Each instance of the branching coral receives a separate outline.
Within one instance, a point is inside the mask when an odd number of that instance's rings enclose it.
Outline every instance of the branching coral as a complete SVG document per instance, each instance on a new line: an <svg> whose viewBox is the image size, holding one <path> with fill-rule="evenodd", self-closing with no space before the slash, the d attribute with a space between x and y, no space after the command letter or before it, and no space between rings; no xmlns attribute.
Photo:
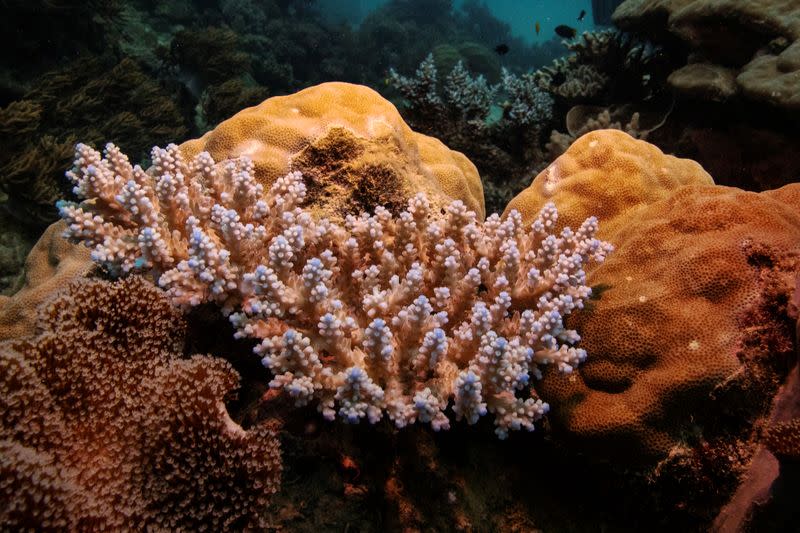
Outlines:
<svg viewBox="0 0 800 533"><path fill-rule="evenodd" d="M632 137L638 139L646 139L650 131L640 126L640 115L637 111L631 115L629 121L614 120L610 109L606 108L595 115L587 117L577 129L563 133L556 130L551 131L550 141L546 145L549 158L554 160L565 152L575 140L589 132L604 129L614 129L623 131ZM585 106L579 106L570 111L577 110Z"/></svg>
<svg viewBox="0 0 800 533"><path fill-rule="evenodd" d="M389 70L389 80L408 102L413 109L421 115L431 111L439 115L444 104L443 99L438 95L438 74L432 52L421 62L413 77L402 76L393 68Z"/></svg>
<svg viewBox="0 0 800 533"><path fill-rule="evenodd" d="M618 30L604 30L583 33L580 38L566 44L572 55L558 59L534 74L541 88L546 90L558 99L573 104L577 102L601 99L624 100L647 98L662 90L668 70L664 64L668 59L661 48L648 41Z"/></svg>
<svg viewBox="0 0 800 533"><path fill-rule="evenodd" d="M184 321L162 292L140 277L131 277L116 283L84 280L75 281L39 311L39 336L0 345L0 503L0 521L9 529L61 530L198 529L206 527L216 530L260 525L262 510L278 487L281 467L276 434L264 424L246 431L230 419L224 401L238 383L238 376L226 361L205 356L182 359Z"/></svg>
<svg viewBox="0 0 800 533"><path fill-rule="evenodd" d="M408 208L397 216L377 205L373 215L347 216L343 228L325 219L317 220L301 207L307 188L297 171L276 181L266 196L253 178L251 163L245 159L214 162L206 152L186 163L175 145L153 151L153 168L148 172L132 166L114 145L107 145L105 157L85 145L78 145L74 169L68 174L84 204L61 204L61 214L68 222L67 236L93 247L93 258L117 274L141 269L153 275L175 303L186 307L214 301L229 315L238 336L262 339L255 351L275 376L270 386L286 391L300 406L315 400L325 417L376 422L385 413L399 427L420 420L438 429L450 427L444 411L452 399L455 415L472 423L488 412L495 414L496 433L504 438L510 429L533 429L533 424L547 409L530 386L530 376L540 376L539 366L551 363L568 372L587 356L584 351L570 346L580 339L576 332L564 328L562 319L591 295L582 267L590 261L602 261L612 246L595 238L597 220L589 217L576 232L565 228L559 235L550 234L558 215L553 204L547 205L532 225L525 229L517 212L502 220L494 214L483 224L457 200L440 216L421 193L409 201Z"/></svg>
<svg viewBox="0 0 800 533"><path fill-rule="evenodd" d="M504 91L509 96L509 101L506 107L506 115L511 122L522 126L534 126L538 128L548 123L552 119L554 102L552 97L539 87L532 74L527 74L517 77L504 69L502 75L502 83Z"/></svg>
<svg viewBox="0 0 800 533"><path fill-rule="evenodd" d="M592 65L578 64L574 55L566 58L560 58L554 61L550 66L544 67L534 73L535 79L541 88L567 102L576 102L589 100L595 98L602 92L609 80L608 76Z"/></svg>
<svg viewBox="0 0 800 533"><path fill-rule="evenodd" d="M439 81L433 55L429 55L420 65L414 77L404 77L391 70L389 80L405 99L404 114L415 128L444 140L449 146L462 151L477 165L486 180L486 191L501 193L488 195L489 211L500 212L512 195L525 186L520 182L518 189L508 180L507 175L520 175L539 164L542 154L539 149L541 133L546 130L553 118L554 100L547 92L539 87L536 79L530 73L518 77L503 69L500 84L490 86L482 76L472 77L461 62L456 64L442 85ZM492 108L496 103L498 93L507 98L503 104L504 112L495 120L489 120ZM502 176L497 175L498 169L502 169Z"/></svg>

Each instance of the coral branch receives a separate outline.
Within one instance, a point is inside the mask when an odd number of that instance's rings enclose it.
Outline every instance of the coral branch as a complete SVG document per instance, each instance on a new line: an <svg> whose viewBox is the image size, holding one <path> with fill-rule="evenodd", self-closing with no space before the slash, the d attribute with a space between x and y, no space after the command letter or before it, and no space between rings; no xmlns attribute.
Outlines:
<svg viewBox="0 0 800 533"><path fill-rule="evenodd" d="M548 409L531 388L530 376L540 377L540 365L557 364L561 371L571 371L587 354L573 346L579 334L564 328L563 319L591 294L582 268L590 261L601 262L612 246L595 238L598 222L591 217L575 232L566 227L559 235L552 234L557 216L555 205L546 205L535 222L527 229L515 211L503 220L495 214L483 223L460 202L453 202L443 214L434 213L423 193L413 197L398 217L378 205L373 215L348 216L343 228L326 220L316 220L302 207L306 189L299 172L280 178L265 195L251 177L252 165L246 160L215 162L205 152L187 164L174 146L154 150L154 167L146 173L128 163L111 144L105 157L79 144L75 169L69 173L79 191L96 194L81 204L60 206L69 226L66 236L93 246L95 259L117 275L136 270L149 272L177 305L187 307L211 301L220 305L235 327L237 336L262 339L255 351L275 376L269 386L285 391L299 406L314 401L328 419L337 415L351 423L366 417L372 424L386 414L399 428L419 420L441 430L450 427L444 412L452 398L456 415L474 424L486 411L495 414L496 433L503 439L511 429L530 429Z"/></svg>

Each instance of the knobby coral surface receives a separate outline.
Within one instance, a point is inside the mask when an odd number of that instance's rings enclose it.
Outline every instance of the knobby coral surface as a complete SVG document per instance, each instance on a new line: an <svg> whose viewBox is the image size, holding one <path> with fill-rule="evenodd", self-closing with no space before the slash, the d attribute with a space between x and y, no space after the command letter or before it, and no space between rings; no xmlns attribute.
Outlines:
<svg viewBox="0 0 800 533"><path fill-rule="evenodd" d="M38 307L60 288L73 279L85 275L93 266L87 249L65 241L61 236L65 228L63 221L59 221L48 227L25 259L24 267L12 296L0 295L0 340L17 339L33 335L37 325Z"/></svg>
<svg viewBox="0 0 800 533"><path fill-rule="evenodd" d="M217 160L246 156L252 160L255 179L266 187L290 171L301 171L306 174L309 194L313 199L308 206L317 214L338 220L349 214L356 214L375 205L384 205L391 210L402 207L416 192L425 191L433 203L441 207L452 199L459 199L483 218L484 212L482 185L476 167L462 154L450 149L437 139L412 131L392 104L368 87L346 83L330 82L308 88L291 95L270 98L258 105L241 111L198 139L187 141L180 146L185 157L193 157L205 150Z"/></svg>
<svg viewBox="0 0 800 533"><path fill-rule="evenodd" d="M9 529L53 530L222 529L259 525L264 506L278 487L281 468L277 437L265 424L246 431L230 419L224 401L238 385L238 376L226 361L205 356L182 359L184 321L162 292L139 276L114 283L82 279L73 282L39 310L39 335L24 341L10 341L0 346L0 521Z"/></svg>
<svg viewBox="0 0 800 533"><path fill-rule="evenodd" d="M484 224L460 201L453 201L441 215L421 192L410 200L407 209L396 216L380 205L372 214L348 215L342 227L300 208L307 190L301 174L295 171L276 181L266 195L254 176L252 163L246 159L216 162L205 152L186 162L177 146L153 149L151 171L132 166L114 145L107 145L105 157L85 145L78 145L74 169L68 175L75 182L75 193L88 200L79 205L63 204L60 209L69 226L66 235L93 247L93 258L115 274L144 270L155 277L174 303L188 307L211 301L221 306L237 330L237 336L262 339L255 350L275 376L270 386L286 391L300 406L314 400L326 418L376 422L385 413L399 427L419 420L439 429L450 427L445 411L451 399L456 417L474 423L487 412L495 414L496 433L504 438L510 429L533 429L533 423L548 409L531 388L530 376L540 376L539 366L550 363L567 372L585 358L585 351L570 346L579 340L577 332L563 328L563 318L590 296L583 269L589 261L602 261L612 246L595 238L597 220L591 216L577 229L551 233L558 216L553 204L546 205L527 228L516 211L503 220L494 214Z"/></svg>
<svg viewBox="0 0 800 533"><path fill-rule="evenodd" d="M759 194L716 185L696 162L662 154L656 147L615 130L599 130L582 136L508 206L523 212L523 219L534 220L541 204L558 201L565 223L580 220L588 213L597 213L604 219L599 235L614 242L618 250L602 265L587 272L589 281L606 289L588 310L571 317L592 357L573 380L546 377L539 391L554 404L553 427L567 427L570 437L589 440L595 453L629 458L647 454L662 458L690 436L713 440L717 431L727 431L743 441L748 440L747 425L766 409L792 353L792 328L786 319L786 305L800 257L800 190L796 184ZM564 402L570 409L556 408Z"/></svg>
<svg viewBox="0 0 800 533"><path fill-rule="evenodd" d="M624 29L663 37L667 32L680 38L692 51L691 58L699 58L707 65L703 67L682 68L673 80L679 89L688 85L690 76L695 75L690 84L693 95L716 100L730 98L740 91L750 102L767 104L795 116L800 106L800 10L793 0L627 0L614 12L614 23Z"/></svg>

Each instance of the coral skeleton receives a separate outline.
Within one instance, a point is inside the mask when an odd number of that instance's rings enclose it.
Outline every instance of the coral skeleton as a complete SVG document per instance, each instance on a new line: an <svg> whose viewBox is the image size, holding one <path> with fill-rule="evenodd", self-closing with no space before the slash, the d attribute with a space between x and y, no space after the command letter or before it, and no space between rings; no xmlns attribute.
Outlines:
<svg viewBox="0 0 800 533"><path fill-rule="evenodd" d="M437 430L449 428L448 408L472 425L488 412L493 414L498 437L505 438L510 430L529 429L549 408L532 389L532 378L541 379L541 366L550 364L567 373L587 357L585 351L574 346L580 335L564 326L564 318L591 295L583 268L591 261L602 262L612 246L596 238L597 220L591 216L578 229L555 232L558 214L554 205L546 204L534 222L526 228L515 210L503 219L494 214L482 222L458 200L440 214L422 193L410 198L407 209L396 216L380 205L370 214L348 215L342 226L314 217L302 207L307 189L299 171L276 180L268 191L255 181L248 159L215 162L206 152L187 162L176 145L153 149L151 170L132 166L118 148L109 143L104 155L85 145L77 145L75 167L67 173L83 203L60 203L60 213L69 225L64 236L92 247L93 259L117 276L131 272L150 273L177 306L187 308L209 302L218 304L234 326L237 337L258 339L255 352L274 376L269 386L284 391L299 407L313 402L327 419L374 423L386 416L399 428L420 420Z"/></svg>

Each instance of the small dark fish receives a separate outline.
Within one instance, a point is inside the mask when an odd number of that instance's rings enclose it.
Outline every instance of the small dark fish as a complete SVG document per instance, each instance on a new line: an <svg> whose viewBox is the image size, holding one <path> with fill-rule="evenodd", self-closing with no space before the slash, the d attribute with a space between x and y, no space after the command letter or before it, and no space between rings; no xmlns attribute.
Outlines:
<svg viewBox="0 0 800 533"><path fill-rule="evenodd" d="M569 39L574 38L577 33L576 29L566 25L560 25L555 28L555 33L561 37Z"/></svg>
<svg viewBox="0 0 800 533"><path fill-rule="evenodd" d="M510 49L508 45L504 43L497 45L494 49L495 52L499 55L504 55L508 53Z"/></svg>
<svg viewBox="0 0 800 533"><path fill-rule="evenodd" d="M585 10L581 10L577 20L580 21L581 21L585 18L586 12Z"/></svg>
<svg viewBox="0 0 800 533"><path fill-rule="evenodd" d="M559 86L565 82L566 80L566 75L561 71L557 71L552 77L552 85L555 86Z"/></svg>
<svg viewBox="0 0 800 533"><path fill-rule="evenodd" d="M539 35L541 29L540 22L538 21L536 22L535 23L535 31L536 35Z"/></svg>

